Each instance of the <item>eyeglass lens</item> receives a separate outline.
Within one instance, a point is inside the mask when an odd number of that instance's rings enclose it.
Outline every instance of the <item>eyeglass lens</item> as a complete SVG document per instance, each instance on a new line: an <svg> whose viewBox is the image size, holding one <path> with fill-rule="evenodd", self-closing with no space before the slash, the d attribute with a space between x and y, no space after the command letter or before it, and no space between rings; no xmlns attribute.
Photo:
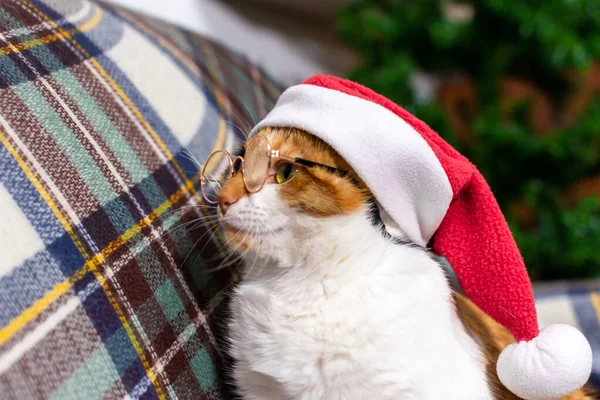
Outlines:
<svg viewBox="0 0 600 400"><path fill-rule="evenodd" d="M261 189L268 175L268 171L270 163L270 147L268 142L263 136L258 136L247 142L245 153L243 170L246 188L250 193L255 193Z"/></svg>
<svg viewBox="0 0 600 400"><path fill-rule="evenodd" d="M209 203L213 204L217 203L217 195L219 191L230 177L239 170L241 164L244 179L244 183L248 192L253 193L258 192L264 184L268 175L268 171L270 163L270 146L267 140L263 137L257 136L246 143L246 147L243 162L241 158L232 159L228 152L224 150L217 150L209 156L204 165L202 172L201 189L204 199Z"/></svg>
<svg viewBox="0 0 600 400"><path fill-rule="evenodd" d="M218 150L211 154L207 159L204 165L202 173L201 187L202 195L207 202L213 204L217 203L216 197L219 191L232 174L232 160L228 153L223 150Z"/></svg>

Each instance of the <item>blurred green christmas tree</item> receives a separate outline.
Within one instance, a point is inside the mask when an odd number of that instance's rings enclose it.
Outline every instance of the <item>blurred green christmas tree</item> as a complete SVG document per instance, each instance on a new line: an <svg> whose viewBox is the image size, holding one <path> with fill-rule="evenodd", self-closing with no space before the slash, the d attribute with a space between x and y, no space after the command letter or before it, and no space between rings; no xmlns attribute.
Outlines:
<svg viewBox="0 0 600 400"><path fill-rule="evenodd" d="M349 77L392 99L423 120L477 165L490 184L507 218L533 279L556 279L600 277L600 94L600 49L600 0L489 0L467 1L419 0L357 0L340 10L338 21L341 37L362 55L362 63L350 73ZM434 77L435 96L422 96L415 88L415 76L424 73Z"/></svg>

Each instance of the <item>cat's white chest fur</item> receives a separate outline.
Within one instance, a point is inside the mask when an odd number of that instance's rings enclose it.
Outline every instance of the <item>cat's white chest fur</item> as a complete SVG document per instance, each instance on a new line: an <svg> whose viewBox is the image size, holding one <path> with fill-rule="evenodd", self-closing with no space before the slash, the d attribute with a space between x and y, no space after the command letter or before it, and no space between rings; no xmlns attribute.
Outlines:
<svg viewBox="0 0 600 400"><path fill-rule="evenodd" d="M246 399L345 399L487 400L493 398L487 383L483 357L476 343L464 330L455 313L448 284L440 267L423 251L393 244L357 220L343 223L356 226L342 226L344 242L336 243L342 232L321 230L317 239L306 238L297 242L307 251L297 250L295 256L285 262L259 258L246 260L247 275L236 289L231 302L230 349L235 360L233 373L239 393Z"/></svg>

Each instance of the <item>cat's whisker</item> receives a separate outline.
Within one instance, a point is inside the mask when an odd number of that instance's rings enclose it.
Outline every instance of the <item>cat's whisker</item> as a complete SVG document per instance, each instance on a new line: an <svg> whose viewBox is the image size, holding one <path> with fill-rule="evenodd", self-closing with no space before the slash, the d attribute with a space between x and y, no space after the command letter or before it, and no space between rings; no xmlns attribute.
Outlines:
<svg viewBox="0 0 600 400"><path fill-rule="evenodd" d="M225 250L220 254L216 256L214 256L206 260L208 262L216 261L217 260L221 258L223 258L222 257L228 249L227 245L226 247L225 245ZM207 240L205 244L199 252L198 254L201 255L206 248L208 244L210 241Z"/></svg>
<svg viewBox="0 0 600 400"><path fill-rule="evenodd" d="M251 276L251 274L258 261L258 258L255 258L253 263L252 264L247 270L245 273L246 275Z"/></svg>
<svg viewBox="0 0 600 400"><path fill-rule="evenodd" d="M241 247L243 243L247 240L248 236L250 235L254 228L254 222L247 231L243 238L239 243L233 250L229 256L227 256L217 268L222 269L227 267L235 263L237 258L242 259L243 255L238 253L238 251ZM234 261L232 262L230 261L233 256ZM238 254L237 256L235 255Z"/></svg>
<svg viewBox="0 0 600 400"><path fill-rule="evenodd" d="M238 129L242 134L245 138L246 140L248 137L248 132L247 134L246 129L243 129L232 121L228 121L228 123Z"/></svg>
<svg viewBox="0 0 600 400"><path fill-rule="evenodd" d="M236 117L242 122L244 122L248 125L250 126L254 126L258 123L257 122L253 114L248 107L245 102L241 101L241 103L247 111L246 118L242 118L243 116L231 109L231 114ZM248 118L249 116L252 120L251 122ZM253 125L250 124L252 121Z"/></svg>
<svg viewBox="0 0 600 400"><path fill-rule="evenodd" d="M217 270L224 268L222 266L228 262L233 258L231 257L235 258L238 257L236 249L232 250L229 255L223 259L223 260L217 267L216 266ZM242 257L242 255L239 255L239 257Z"/></svg>
<svg viewBox="0 0 600 400"><path fill-rule="evenodd" d="M223 216L225 217L221 217L221 221L216 221L215 223L217 228L205 242L204 246L202 248L198 253L197 258L201 255L208 245L212 240L214 236L218 233L218 229L220 228L220 223L225 222L228 220L228 216ZM210 262L215 261L221 258L231 250L229 247L225 246L225 250L218 254L205 260L206 262Z"/></svg>
<svg viewBox="0 0 600 400"><path fill-rule="evenodd" d="M195 223L195 225L185 231L188 232L193 229L197 226L202 223L210 223L207 219L202 218L198 218L190 221L185 222L169 229L165 230L159 229L159 233L162 230L162 233L158 237L154 237L149 243L154 243L160 240L163 240L164 237L180 229ZM209 218L208 216L204 218Z"/></svg>
<svg viewBox="0 0 600 400"><path fill-rule="evenodd" d="M181 156L183 158L190 161L195 164L197 163L196 160L193 159L186 155L187 154L182 153ZM197 173L197 171L194 171L186 170L187 173ZM201 165L198 166L201 168Z"/></svg>
<svg viewBox="0 0 600 400"><path fill-rule="evenodd" d="M185 264L191 254L194 250L196 246L206 235L214 230L218 230L218 225L213 225L203 234L200 237L193 245L190 249L190 250L180 265L180 269Z"/></svg>
<svg viewBox="0 0 600 400"><path fill-rule="evenodd" d="M213 256L206 259L205 261L208 262L212 262L220 260L222 260L228 256L237 249L237 247L233 247L230 245L225 245L223 250L217 254L213 255ZM200 256L206 248L208 244L208 240L199 252Z"/></svg>
<svg viewBox="0 0 600 400"><path fill-rule="evenodd" d="M192 219L195 221L204 220L202 221L212 220L216 221L217 217L211 212L209 213ZM202 209L202 207L189 207L193 210L196 209ZM182 219L188 212L189 214L189 210L188 210L181 215Z"/></svg>
<svg viewBox="0 0 600 400"><path fill-rule="evenodd" d="M191 152L190 150L186 148L186 149L183 150L181 154L181 157L186 159L190 161L196 165L200 168L202 167L202 165L198 160Z"/></svg>
<svg viewBox="0 0 600 400"><path fill-rule="evenodd" d="M216 228L218 231L218 224L216 224L212 221L208 221L204 220L205 221L199 221L187 230L190 231L201 226L207 228Z"/></svg>
<svg viewBox="0 0 600 400"><path fill-rule="evenodd" d="M247 137L246 131L248 131L252 128L251 122L248 118L244 118L244 115L241 114L237 112L232 107L228 107L227 111L231 120L227 120L225 121L237 127L242 133L244 135ZM232 121L233 119L237 119L241 124L249 126L248 127L248 129L242 129L238 126Z"/></svg>
<svg viewBox="0 0 600 400"><path fill-rule="evenodd" d="M285 139L289 139L289 136L290 138L292 128L291 127L287 130L289 131L287 132L285 137L287 138Z"/></svg>
<svg viewBox="0 0 600 400"><path fill-rule="evenodd" d="M212 173L208 173L207 176L210 180L211 180L218 186L218 190L220 190L222 187L221 181L217 178L215 178L215 177Z"/></svg>
<svg viewBox="0 0 600 400"><path fill-rule="evenodd" d="M231 278L231 281L215 294L211 299L206 302L205 307L206 308L212 308L212 303L216 300L225 292L231 288L235 282L235 280ZM241 267L241 265L238 265L238 267L232 271L232 275L238 272L238 271Z"/></svg>
<svg viewBox="0 0 600 400"><path fill-rule="evenodd" d="M234 283L233 280L232 280L214 295L211 299L207 301L204 307L204 308L208 308L210 310L212 307L212 303L218 299L221 295L232 287Z"/></svg>
<svg viewBox="0 0 600 400"><path fill-rule="evenodd" d="M253 113L252 113L244 102L242 102L242 103L248 112L248 114L252 119L253 124L256 125L257 123L256 119L255 118Z"/></svg>
<svg viewBox="0 0 600 400"><path fill-rule="evenodd" d="M182 218L191 211L200 209L201 210L205 208L202 206L188 206L185 210L181 209L173 210L169 212L162 215L155 220L155 222L160 222L164 223L164 220L170 216L179 212L182 214L178 217ZM203 218L207 219L212 218L217 218L211 213L195 218Z"/></svg>
<svg viewBox="0 0 600 400"><path fill-rule="evenodd" d="M248 269L247 274L250 275L251 273L258 261L258 258L255 258L253 264ZM249 230L256 236L256 234L259 232L254 232L254 228L258 228L259 224L257 223L255 224L253 223L250 228ZM269 246L272 247L272 244Z"/></svg>
<svg viewBox="0 0 600 400"><path fill-rule="evenodd" d="M193 204L191 205L186 205L176 208L165 213L156 218L155 222L159 222L163 221L170 216L176 213L181 213L180 217L182 217L190 211L196 210L200 210L203 215L195 219L203 218L207 220L213 218L211 219L215 219L214 210L217 207L204 204Z"/></svg>
<svg viewBox="0 0 600 400"><path fill-rule="evenodd" d="M220 264L220 265L214 268L203 271L203 272L210 273L216 272L227 268L239 262L243 259L243 255L237 255L237 256L230 260L229 262Z"/></svg>
<svg viewBox="0 0 600 400"><path fill-rule="evenodd" d="M206 222L210 223L210 217L206 217L204 218L200 218L194 219L190 221L185 222L178 225L163 232L160 236L160 238L161 238L175 231L188 226L194 224L193 227L188 230L188 231L193 229L197 226L202 223L206 223Z"/></svg>
<svg viewBox="0 0 600 400"><path fill-rule="evenodd" d="M242 246L243 241L242 243L241 241L239 245L233 246L229 249L229 254L226 255L220 263L218 267L222 268L223 265L229 263L232 259L243 258L243 252L239 251Z"/></svg>
<svg viewBox="0 0 600 400"><path fill-rule="evenodd" d="M217 254L211 257L206 259L207 262L212 262L220 260L222 260L230 254L233 250L231 246L225 246L224 250Z"/></svg>
<svg viewBox="0 0 600 400"><path fill-rule="evenodd" d="M235 251L231 248L227 248L226 250L220 253L220 257L216 258L217 257L213 257L212 260L213 260L221 258L222 260L217 266L217 267L202 271L205 273L209 273L215 270L219 270L223 264L233 256L235 255ZM211 259L207 259L206 262L210 262Z"/></svg>
<svg viewBox="0 0 600 400"><path fill-rule="evenodd" d="M156 222L167 217L173 214L173 213L180 212L183 210L187 210L188 209L197 207L201 208L205 206L203 205L197 204L199 205L184 205L173 209L169 211L162 214L156 218Z"/></svg>

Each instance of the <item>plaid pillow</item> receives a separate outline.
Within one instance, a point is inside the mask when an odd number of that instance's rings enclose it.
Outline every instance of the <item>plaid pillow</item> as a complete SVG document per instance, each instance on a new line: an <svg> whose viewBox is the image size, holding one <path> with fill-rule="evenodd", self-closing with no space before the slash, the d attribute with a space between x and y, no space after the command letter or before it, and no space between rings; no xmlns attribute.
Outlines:
<svg viewBox="0 0 600 400"><path fill-rule="evenodd" d="M20 399L123 398L226 398L221 377L224 362L215 315L222 307L223 293L235 277L235 260L228 258L208 217L211 209L203 206L198 183L199 165L214 148L232 148L254 121L266 115L281 90L245 58L203 38L162 23L111 6L80 0L1 0L0 5L0 261L0 397ZM214 273L209 270L220 264L232 266Z"/></svg>

